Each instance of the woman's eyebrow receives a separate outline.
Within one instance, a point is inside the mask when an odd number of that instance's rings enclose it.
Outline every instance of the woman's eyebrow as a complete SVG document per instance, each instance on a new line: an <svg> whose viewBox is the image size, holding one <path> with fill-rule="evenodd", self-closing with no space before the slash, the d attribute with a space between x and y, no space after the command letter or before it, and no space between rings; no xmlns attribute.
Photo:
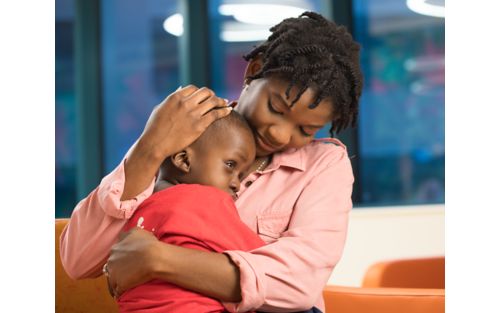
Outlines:
<svg viewBox="0 0 500 313"><path fill-rule="evenodd" d="M302 127L309 128L315 128L320 129L324 126L316 125L306 125Z"/></svg>
<svg viewBox="0 0 500 313"><path fill-rule="evenodd" d="M272 92L272 95L279 100L280 100L281 103L288 109L290 109L290 106L283 96L280 93L276 92Z"/></svg>
<svg viewBox="0 0 500 313"><path fill-rule="evenodd" d="M290 110L290 106L289 105L280 93L276 92L271 92L271 95L274 95L275 98L278 98L282 104L286 106L287 109ZM324 125L304 125L303 127L311 128L315 128L319 129L323 128Z"/></svg>

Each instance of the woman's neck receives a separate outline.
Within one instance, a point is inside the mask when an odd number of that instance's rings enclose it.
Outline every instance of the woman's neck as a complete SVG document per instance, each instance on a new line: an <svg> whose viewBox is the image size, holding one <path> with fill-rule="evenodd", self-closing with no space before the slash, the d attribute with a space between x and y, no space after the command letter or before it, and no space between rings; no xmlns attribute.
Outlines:
<svg viewBox="0 0 500 313"><path fill-rule="evenodd" d="M244 177L246 177L250 174L258 170L262 171L271 163L272 159L272 155L268 155L270 156L258 157L256 158L253 163L249 169L247 173L245 173Z"/></svg>

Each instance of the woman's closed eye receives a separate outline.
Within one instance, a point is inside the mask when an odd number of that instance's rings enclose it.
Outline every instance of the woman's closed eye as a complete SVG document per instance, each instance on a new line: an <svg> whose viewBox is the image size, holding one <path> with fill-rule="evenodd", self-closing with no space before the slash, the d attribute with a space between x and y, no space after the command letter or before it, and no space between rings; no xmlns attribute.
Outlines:
<svg viewBox="0 0 500 313"><path fill-rule="evenodd" d="M270 97L268 100L268 107L271 112L275 114L282 115L285 113L281 112L277 109L275 107L272 103ZM307 132L303 127L299 127L299 128L301 135L305 136L306 137L310 137L314 136L314 133Z"/></svg>
<svg viewBox="0 0 500 313"><path fill-rule="evenodd" d="M301 134L306 137L311 137L315 134L311 133L306 132L304 128L303 127L299 127Z"/></svg>
<svg viewBox="0 0 500 313"><path fill-rule="evenodd" d="M268 107L271 112L275 114L283 115L283 112L278 111L273 105L270 98L268 100Z"/></svg>

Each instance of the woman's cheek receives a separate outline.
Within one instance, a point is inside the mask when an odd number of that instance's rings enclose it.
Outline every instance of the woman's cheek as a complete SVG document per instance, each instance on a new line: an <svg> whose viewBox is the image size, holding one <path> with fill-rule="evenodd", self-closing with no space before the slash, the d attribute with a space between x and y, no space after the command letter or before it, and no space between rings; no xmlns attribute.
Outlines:
<svg viewBox="0 0 500 313"><path fill-rule="evenodd" d="M305 146L310 143L313 139L312 137L308 137L306 138L302 136L302 138L298 138L294 139L292 143L293 143L293 147L291 148L297 148L295 149L301 148Z"/></svg>

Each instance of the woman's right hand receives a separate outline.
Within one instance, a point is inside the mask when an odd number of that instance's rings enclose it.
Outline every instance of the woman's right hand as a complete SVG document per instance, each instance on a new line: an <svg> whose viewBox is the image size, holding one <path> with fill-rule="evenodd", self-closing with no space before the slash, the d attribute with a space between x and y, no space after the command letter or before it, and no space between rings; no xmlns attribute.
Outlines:
<svg viewBox="0 0 500 313"><path fill-rule="evenodd" d="M216 96L213 91L205 87L200 88L190 85L174 92L153 109L142 134L139 139L138 145L151 150L155 156L162 160L171 155L185 148L195 141L206 129L212 122L227 115L231 112L231 108L227 106L227 101ZM217 107L222 109L212 110Z"/></svg>
<svg viewBox="0 0 500 313"><path fill-rule="evenodd" d="M216 96L213 91L205 87L199 88L189 85L172 93L158 105L154 108L141 135L128 156L125 163L125 183L123 193L121 197L122 201L130 199L144 191L152 182L161 164L165 158L185 148L195 141L206 129L212 122L229 114L233 108L227 106L227 101Z"/></svg>

